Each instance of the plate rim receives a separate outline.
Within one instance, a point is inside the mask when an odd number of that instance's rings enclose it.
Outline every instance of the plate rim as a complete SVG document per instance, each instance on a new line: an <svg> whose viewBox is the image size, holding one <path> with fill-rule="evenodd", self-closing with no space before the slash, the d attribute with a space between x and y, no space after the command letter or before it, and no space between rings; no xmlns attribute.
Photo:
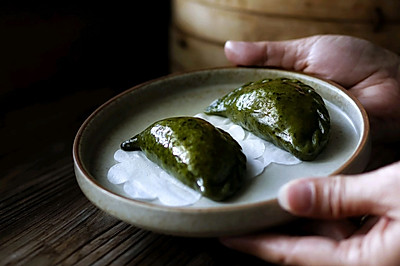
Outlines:
<svg viewBox="0 0 400 266"><path fill-rule="evenodd" d="M258 208L270 204L277 204L277 198L236 205L229 204L213 207L171 206L167 206L144 201L136 200L112 191L104 186L93 176L87 170L82 161L80 154L81 139L86 129L93 119L104 109L115 102L121 97L147 85L176 77L204 72L224 70L256 69L267 70L290 73L306 76L323 81L337 88L348 96L355 104L361 113L363 125L362 135L356 149L353 153L343 164L343 165L327 176L329 177L340 174L347 169L350 164L356 159L370 140L369 132L370 126L367 112L358 99L346 89L342 86L333 81L310 74L297 71L270 67L250 67L225 66L221 67L214 67L173 73L166 75L140 83L123 91L112 97L94 110L84 121L78 130L74 139L73 146L73 157L74 165L83 175L83 177L98 189L110 195L110 196L119 198L131 204L139 205L146 208L161 211L185 213L217 212L220 213L225 212L240 211L241 209Z"/></svg>

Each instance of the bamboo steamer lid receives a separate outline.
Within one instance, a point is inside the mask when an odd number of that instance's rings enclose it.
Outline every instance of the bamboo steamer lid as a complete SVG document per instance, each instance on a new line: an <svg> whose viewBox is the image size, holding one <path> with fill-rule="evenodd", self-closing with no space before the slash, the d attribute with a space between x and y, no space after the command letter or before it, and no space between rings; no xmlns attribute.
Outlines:
<svg viewBox="0 0 400 266"><path fill-rule="evenodd" d="M250 12L268 15L283 16L291 16L301 18L315 18L341 20L354 20L369 21L374 20L379 13L384 14L386 20L399 20L399 15L400 1L394 0L337 0L333 1L321 0L194 0L194 2L212 7L246 12Z"/></svg>
<svg viewBox="0 0 400 266"><path fill-rule="evenodd" d="M225 65L229 63L224 59L223 46L226 40L260 41L265 40L284 40L309 36L317 34L338 34L351 35L369 40L400 54L400 0L377 1L371 0L341 0L333 1L309 0L172 0L172 21L170 45L171 70L175 71Z"/></svg>

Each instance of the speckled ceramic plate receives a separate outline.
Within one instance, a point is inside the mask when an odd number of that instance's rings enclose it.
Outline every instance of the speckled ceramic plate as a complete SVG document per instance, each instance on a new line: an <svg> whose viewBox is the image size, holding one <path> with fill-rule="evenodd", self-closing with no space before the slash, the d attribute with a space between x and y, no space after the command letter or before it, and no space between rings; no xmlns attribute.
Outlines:
<svg viewBox="0 0 400 266"><path fill-rule="evenodd" d="M280 209L276 199L279 188L288 181L299 178L313 176L326 176L339 173L359 173L365 168L370 152L368 119L364 109L356 99L338 85L304 74L273 69L235 68L217 68L163 77L134 87L113 98L101 106L84 122L75 139L73 150L76 177L80 187L89 200L106 212L122 220L142 228L168 234L187 236L210 237L246 233L276 225L292 218L289 214ZM289 166L274 164L267 167L263 174L253 179L235 197L225 202L214 202L204 197L192 206L180 207L168 207L155 202L143 202L128 198L121 187L110 183L107 179L107 171L114 163L113 154L122 141L141 131L156 120L174 116L191 115L202 112L209 103L246 82L275 77L289 77L298 79L311 86L324 98L331 117L331 138L329 144L316 160Z"/></svg>

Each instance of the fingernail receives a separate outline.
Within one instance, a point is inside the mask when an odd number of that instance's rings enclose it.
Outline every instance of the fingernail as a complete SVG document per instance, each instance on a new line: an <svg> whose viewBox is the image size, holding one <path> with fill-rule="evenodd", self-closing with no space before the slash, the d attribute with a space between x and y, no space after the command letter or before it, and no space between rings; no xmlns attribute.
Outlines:
<svg viewBox="0 0 400 266"><path fill-rule="evenodd" d="M225 45L225 48L229 49L233 49L238 48L235 46L239 46L243 43L244 43L246 42L238 41L228 40L227 42L226 40L224 47Z"/></svg>
<svg viewBox="0 0 400 266"><path fill-rule="evenodd" d="M300 181L291 182L283 186L280 190L278 194L278 201L282 208L290 212L297 214L306 214L310 212L313 206L314 192L314 187L311 182L307 181L300 180Z"/></svg>
<svg viewBox="0 0 400 266"><path fill-rule="evenodd" d="M256 47L253 42L237 41L230 40L226 41L224 46L225 50L229 50L231 52L239 55L248 50L254 49Z"/></svg>
<svg viewBox="0 0 400 266"><path fill-rule="evenodd" d="M226 50L227 49L232 49L233 43L231 40L227 40L229 41L226 41L224 46Z"/></svg>
<svg viewBox="0 0 400 266"><path fill-rule="evenodd" d="M242 49L242 42L238 41L234 41L228 40L227 42L226 40L224 47L225 51L229 52L236 55L236 54L240 54Z"/></svg>

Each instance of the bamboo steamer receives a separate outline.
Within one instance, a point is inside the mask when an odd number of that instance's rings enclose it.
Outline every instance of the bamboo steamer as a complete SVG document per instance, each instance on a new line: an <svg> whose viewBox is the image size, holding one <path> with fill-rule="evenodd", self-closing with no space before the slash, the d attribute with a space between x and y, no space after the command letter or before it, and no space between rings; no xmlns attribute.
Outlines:
<svg viewBox="0 0 400 266"><path fill-rule="evenodd" d="M398 20L399 16L398 11L400 7L400 2L396 0L340 0L331 1L321 0L195 0L195 2L213 7L225 9L234 9L238 11L252 12L261 14L287 16L294 16L300 18L309 18L353 20L360 20L369 21L375 17L378 12L384 13L387 20Z"/></svg>
<svg viewBox="0 0 400 266"><path fill-rule="evenodd" d="M170 68L172 72L188 70L200 69L215 66L223 66L230 65L224 54L223 49L223 45L206 41L200 39L184 33L175 28L171 28L170 31Z"/></svg>
<svg viewBox="0 0 400 266"><path fill-rule="evenodd" d="M221 66L229 64L224 57L223 46L226 40L260 41L265 40L284 40L309 36L317 34L338 34L351 35L369 40L393 51L400 53L400 0L387 0L383 1L369 0L339 0L333 1L311 0L172 0L172 21L170 41L171 71L191 70L206 67Z"/></svg>

